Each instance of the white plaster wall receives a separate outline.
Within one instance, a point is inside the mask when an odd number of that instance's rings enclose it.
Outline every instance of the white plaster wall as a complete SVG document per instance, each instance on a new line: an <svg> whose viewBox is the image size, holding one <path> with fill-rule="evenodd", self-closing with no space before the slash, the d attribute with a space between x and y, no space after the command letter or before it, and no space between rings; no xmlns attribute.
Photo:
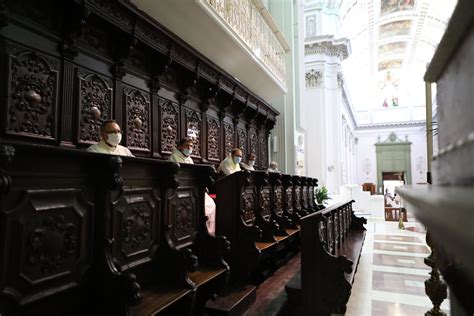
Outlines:
<svg viewBox="0 0 474 316"><path fill-rule="evenodd" d="M408 141L412 142L411 151L412 183L426 183L426 159L427 155L425 127L405 127L403 128L385 128L370 130L356 130L356 137L359 139L356 147L356 180L358 185L366 182L377 183L377 175L376 154L375 145L378 141L378 136L380 136L381 141L385 141L392 131L396 133L398 137L404 140L408 135Z"/></svg>

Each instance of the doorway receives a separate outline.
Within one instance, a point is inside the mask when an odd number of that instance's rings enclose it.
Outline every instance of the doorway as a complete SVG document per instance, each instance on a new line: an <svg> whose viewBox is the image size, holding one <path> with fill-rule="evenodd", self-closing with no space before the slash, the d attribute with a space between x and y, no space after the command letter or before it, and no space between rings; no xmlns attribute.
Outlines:
<svg viewBox="0 0 474 316"><path fill-rule="evenodd" d="M406 212L401 212L401 201L399 196L395 192L395 188L401 186L405 185L405 173L402 171L398 171L396 172L382 172L382 177L384 197L385 217L385 221L399 221L401 214L403 217L403 221L407 221Z"/></svg>

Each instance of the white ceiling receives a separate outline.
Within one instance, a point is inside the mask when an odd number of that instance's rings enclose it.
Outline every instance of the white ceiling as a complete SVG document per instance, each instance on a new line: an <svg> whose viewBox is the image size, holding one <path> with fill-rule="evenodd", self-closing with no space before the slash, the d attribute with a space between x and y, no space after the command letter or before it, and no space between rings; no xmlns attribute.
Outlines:
<svg viewBox="0 0 474 316"><path fill-rule="evenodd" d="M445 29L456 4L458 0L343 0L339 9L340 28L337 37L346 37L350 39L352 49L352 53L349 58L343 61L343 69L348 89L356 111L367 110L384 109L384 104L389 108L419 107L425 104L423 76L427 65L431 59ZM394 106L394 101L399 106Z"/></svg>

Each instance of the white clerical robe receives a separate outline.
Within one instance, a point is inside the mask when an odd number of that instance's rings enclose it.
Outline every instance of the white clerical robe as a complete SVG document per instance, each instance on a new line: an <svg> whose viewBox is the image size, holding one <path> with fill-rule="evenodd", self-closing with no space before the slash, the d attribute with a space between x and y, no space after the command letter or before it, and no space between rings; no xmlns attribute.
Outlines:
<svg viewBox="0 0 474 316"><path fill-rule="evenodd" d="M241 171L240 165L235 163L233 160L232 155L229 155L228 157L223 160L219 166L217 172L222 171L226 176L234 173L238 171Z"/></svg>
<svg viewBox="0 0 474 316"><path fill-rule="evenodd" d="M131 153L129 149L123 146L119 145L115 147L110 146L102 139L96 144L92 145L86 149L88 150L86 151L104 154L127 156L133 157L135 156Z"/></svg>
<svg viewBox="0 0 474 316"><path fill-rule="evenodd" d="M215 223L216 209L216 205L213 199L205 192L205 213L208 218L206 224L209 234L215 236ZM182 152L175 148L172 154L168 160L179 163L186 163L193 164L192 158L188 156L185 156Z"/></svg>

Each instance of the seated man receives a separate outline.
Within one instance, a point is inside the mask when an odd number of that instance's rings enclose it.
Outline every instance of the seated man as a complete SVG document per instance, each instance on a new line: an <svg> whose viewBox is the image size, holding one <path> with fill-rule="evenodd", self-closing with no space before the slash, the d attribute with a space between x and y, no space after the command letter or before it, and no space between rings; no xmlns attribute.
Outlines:
<svg viewBox="0 0 474 316"><path fill-rule="evenodd" d="M179 141L177 148L173 152L169 159L171 161L179 163L186 163L193 164L193 160L190 156L192 152L193 147L193 143L192 139L188 138L184 138ZM208 218L206 224L208 231L210 235L215 235L215 223L216 209L216 205L213 199L205 192L205 214Z"/></svg>
<svg viewBox="0 0 474 316"><path fill-rule="evenodd" d="M193 142L192 139L188 138L184 138L179 141L177 148L173 150L173 152L169 159L171 161L179 163L186 163L193 164L193 160L190 156L192 153L193 146Z"/></svg>
<svg viewBox="0 0 474 316"><path fill-rule="evenodd" d="M241 163L241 167L245 170L255 171L254 166L256 155L252 153L250 153L247 155L247 159L246 163Z"/></svg>
<svg viewBox="0 0 474 316"><path fill-rule="evenodd" d="M268 170L267 168L267 172L279 172L278 167L278 166L277 162L273 161L270 164Z"/></svg>
<svg viewBox="0 0 474 316"><path fill-rule="evenodd" d="M242 153L241 149L237 148L234 148L229 156L223 160L220 164L217 171L219 172L222 171L226 176L238 171L241 171L240 167L240 163L242 158Z"/></svg>
<svg viewBox="0 0 474 316"><path fill-rule="evenodd" d="M87 148L87 151L92 152L98 153L115 155L128 156L134 157L134 156L129 149L123 146L119 145L122 137L122 133L119 125L113 120L107 120L101 125L100 132L101 139L98 143Z"/></svg>

